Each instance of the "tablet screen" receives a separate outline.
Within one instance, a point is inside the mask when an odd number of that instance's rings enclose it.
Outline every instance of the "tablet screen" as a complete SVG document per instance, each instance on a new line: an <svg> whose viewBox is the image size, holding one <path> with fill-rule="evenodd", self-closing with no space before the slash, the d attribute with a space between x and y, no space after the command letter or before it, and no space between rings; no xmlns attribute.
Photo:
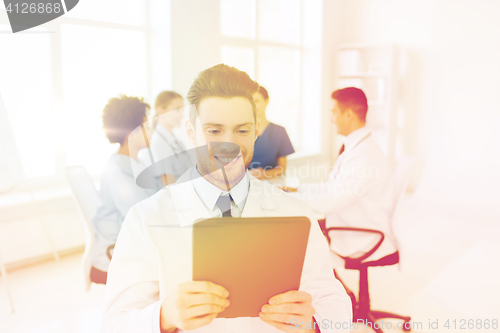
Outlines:
<svg viewBox="0 0 500 333"><path fill-rule="evenodd" d="M230 305L217 317L221 318L257 317L263 305L267 304L271 297L291 290L299 290L300 281L310 228L310 220L306 217L267 217L265 218L215 218L196 223L193 227L193 281L210 281L226 288L229 292Z"/></svg>

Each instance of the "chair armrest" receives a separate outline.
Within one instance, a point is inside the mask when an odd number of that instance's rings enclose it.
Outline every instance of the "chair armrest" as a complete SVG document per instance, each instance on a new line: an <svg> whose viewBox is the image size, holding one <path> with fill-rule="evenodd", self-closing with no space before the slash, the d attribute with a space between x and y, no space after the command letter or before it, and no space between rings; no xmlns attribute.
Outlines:
<svg viewBox="0 0 500 333"><path fill-rule="evenodd" d="M108 247L106 252L107 256L111 261L112 257L111 251L114 250L115 244L113 244Z"/></svg>
<svg viewBox="0 0 500 333"><path fill-rule="evenodd" d="M329 235L329 231L351 231L363 233L369 233L378 234L380 237L380 239L374 247L360 257L356 258L345 257L341 256L337 253L336 254L345 259L347 258L352 261L355 261L360 263L365 259L371 256L381 245L385 237L383 233L379 230L359 228L347 227L331 227L325 229L327 239L330 246L331 242L331 239ZM330 248L331 250L331 245Z"/></svg>

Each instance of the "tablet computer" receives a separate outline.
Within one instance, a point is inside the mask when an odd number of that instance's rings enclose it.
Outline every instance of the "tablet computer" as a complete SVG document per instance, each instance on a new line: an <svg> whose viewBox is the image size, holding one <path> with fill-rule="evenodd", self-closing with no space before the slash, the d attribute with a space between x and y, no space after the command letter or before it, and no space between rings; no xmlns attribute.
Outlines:
<svg viewBox="0 0 500 333"><path fill-rule="evenodd" d="M292 290L299 290L300 282L311 223L307 217L263 217L261 218L217 218L205 220L194 224L193 229L193 281L210 281L226 288L229 292L230 305L217 316L220 318L258 317L261 307L267 303L271 297Z"/></svg>

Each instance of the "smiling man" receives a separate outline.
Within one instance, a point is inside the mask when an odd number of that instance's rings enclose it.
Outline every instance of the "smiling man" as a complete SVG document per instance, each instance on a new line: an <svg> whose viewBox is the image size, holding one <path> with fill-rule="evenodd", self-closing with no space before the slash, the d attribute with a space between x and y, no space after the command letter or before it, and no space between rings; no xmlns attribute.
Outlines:
<svg viewBox="0 0 500 333"><path fill-rule="evenodd" d="M230 303L228 298L231 291L210 281L192 281L192 225L199 221L220 216L243 217L311 216L305 205L280 190L249 175L247 169L252 159L254 143L258 133L253 95L259 87L247 74L231 67L221 64L201 72L190 88L188 99L193 106L186 128L189 139L197 148L197 164L183 175L176 184L172 184L132 208L124 221L109 270L102 332L180 332L186 330L197 332L263 332L349 332L351 317L351 303L340 283L335 279L330 262L328 247L316 221L312 220L299 289L272 296L262 307L259 317L226 319L217 317Z"/></svg>
<svg viewBox="0 0 500 333"><path fill-rule="evenodd" d="M228 190L238 184L244 176L253 156L256 129L255 118L253 117L252 106L246 98L242 97L225 98L219 97L212 97L196 103L196 97L188 96L195 104L196 108L192 108L191 121L187 123L187 132L191 142L198 147L203 147L208 144L208 150L204 149L197 150L198 164L198 171L209 182L223 190ZM241 117L234 116L236 110L241 111ZM195 112L199 108L199 117Z"/></svg>

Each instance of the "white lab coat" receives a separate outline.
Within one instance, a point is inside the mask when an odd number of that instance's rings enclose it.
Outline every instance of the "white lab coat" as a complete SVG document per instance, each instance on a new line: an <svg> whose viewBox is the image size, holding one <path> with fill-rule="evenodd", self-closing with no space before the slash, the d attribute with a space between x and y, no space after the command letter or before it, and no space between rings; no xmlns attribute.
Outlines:
<svg viewBox="0 0 500 333"><path fill-rule="evenodd" d="M384 241L376 252L366 260L376 260L395 252L396 248L391 226L391 221L395 199L394 188L394 175L389 161L385 156L369 131L365 126L346 137L344 151L337 159L327 181L323 183L311 184L305 184L299 187L296 197L304 201L315 212L321 216L326 216L326 227L351 227L373 229L383 232L385 236ZM341 231L343 232L331 232L332 239L331 248L342 256L351 256L356 257L372 248L380 238L380 236ZM333 256L335 268L344 263Z"/></svg>
<svg viewBox="0 0 500 333"><path fill-rule="evenodd" d="M192 230L189 226L199 220L220 216L220 210L215 207L213 211L209 211L196 193L191 180L178 184L192 173L190 169L176 184L170 185L148 199L141 202L130 210L123 224L114 252L108 275L102 332L131 333L160 333L159 316L162 301L174 292L179 284L192 279ZM340 283L334 278L328 252L327 244L315 220L313 220L302 273L300 289L312 294L316 321L321 324L332 321L327 328L334 327L335 322L343 324L345 329L322 329L322 332L349 332L348 326L352 317L350 300ZM250 177L249 193L241 217L302 216L311 216L306 206L299 201L273 186ZM256 318L243 318L229 319L217 318L207 325L192 332L254 332L268 333L280 331Z"/></svg>

